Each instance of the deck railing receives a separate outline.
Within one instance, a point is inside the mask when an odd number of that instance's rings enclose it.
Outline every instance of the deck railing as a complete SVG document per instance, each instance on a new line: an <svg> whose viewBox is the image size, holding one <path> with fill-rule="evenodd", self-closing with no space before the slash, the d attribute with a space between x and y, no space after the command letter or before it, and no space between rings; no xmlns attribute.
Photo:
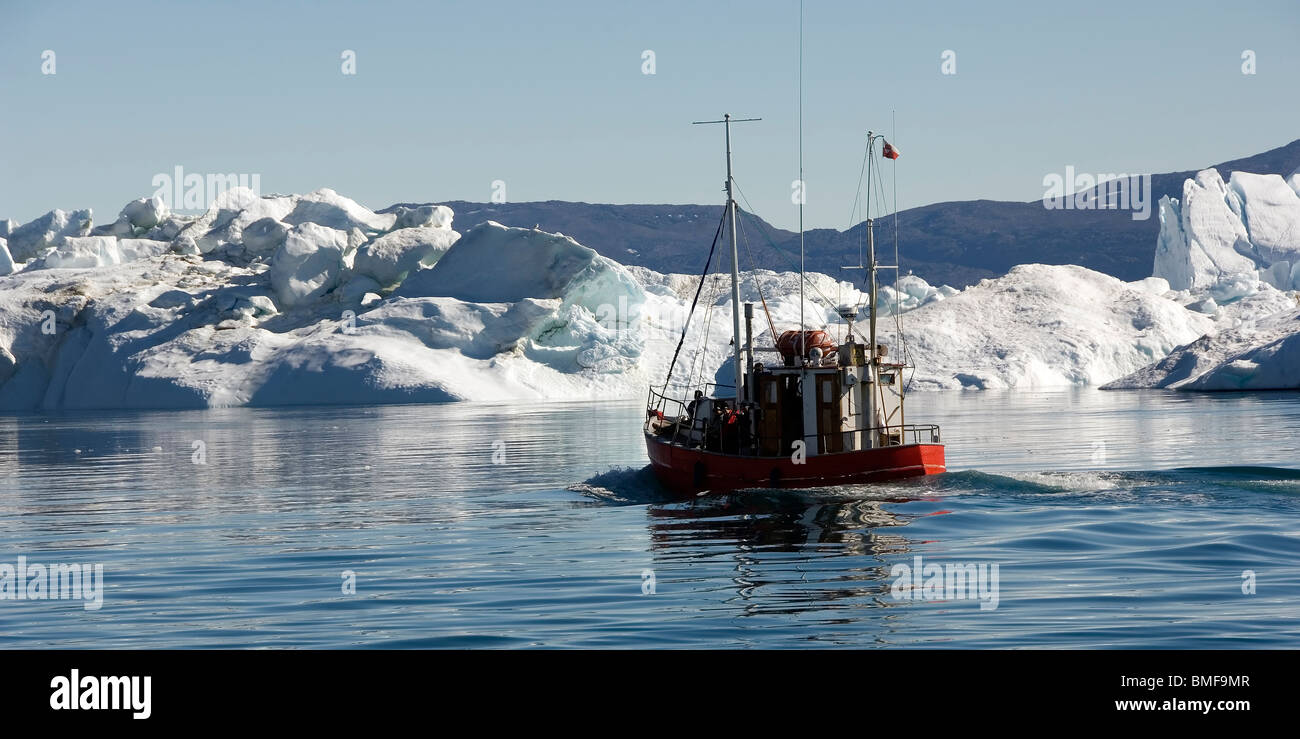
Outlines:
<svg viewBox="0 0 1300 739"><path fill-rule="evenodd" d="M704 444L709 418L687 416L689 401L669 396L665 387L658 388L651 386L647 400L647 415L644 426L646 432L666 431L662 435L669 439L671 443L686 446L698 446ZM806 434L802 437L807 445L815 445L820 438L822 448L830 448L836 435L843 439L850 435L861 435L861 448L893 446L908 444L942 444L940 425L934 424L889 424L876 427L818 434ZM756 450L768 447L773 437L754 434L747 436L747 444L741 445L738 440L731 448L721 451L754 457ZM868 444L870 434L878 434L878 444ZM672 425L670 431L665 424ZM713 387L732 387L719 385Z"/></svg>

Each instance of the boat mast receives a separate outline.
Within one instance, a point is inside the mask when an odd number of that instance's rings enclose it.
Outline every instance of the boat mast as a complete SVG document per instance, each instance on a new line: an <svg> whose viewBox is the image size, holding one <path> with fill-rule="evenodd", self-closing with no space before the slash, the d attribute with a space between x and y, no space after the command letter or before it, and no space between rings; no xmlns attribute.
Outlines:
<svg viewBox="0 0 1300 739"><path fill-rule="evenodd" d="M730 114L724 114L724 124L726 139L727 178L726 184L727 204L729 211L729 224L731 251L731 281L733 328L733 337L736 403L738 408L742 400L746 370L742 361L742 354L739 279L736 220L736 204L733 194L733 181L730 135Z"/></svg>
<svg viewBox="0 0 1300 739"><path fill-rule="evenodd" d="M758 121L762 118L734 119L728 114L724 114L724 119L717 121L698 121L693 124L724 124L726 149L727 178L725 188L727 199L727 216L729 223L731 250L731 282L733 322L733 343L734 353L736 402L738 406L744 399L742 395L744 388L747 369L742 359L743 349L740 330L741 325L738 256L736 222L736 202L734 198L734 180L732 170L730 127L731 122L743 122Z"/></svg>

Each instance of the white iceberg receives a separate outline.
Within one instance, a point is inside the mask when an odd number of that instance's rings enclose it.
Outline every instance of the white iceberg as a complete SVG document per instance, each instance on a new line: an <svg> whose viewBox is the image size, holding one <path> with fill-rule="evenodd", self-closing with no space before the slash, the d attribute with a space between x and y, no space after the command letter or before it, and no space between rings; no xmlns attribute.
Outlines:
<svg viewBox="0 0 1300 739"><path fill-rule="evenodd" d="M1300 387L1298 324L1295 313L1300 297L1295 291L1300 285L1300 195L1296 173L1289 177L1233 172L1226 186L1214 170L1206 170L1184 183L1184 202L1162 200L1160 233L1155 262L1155 275L1165 277L1178 292L1171 296L1191 310L1215 317L1212 330L1148 365L1103 386L1107 389L1161 388L1192 390L1256 390Z"/></svg>
<svg viewBox="0 0 1300 739"><path fill-rule="evenodd" d="M441 205L426 205L412 208L406 207L399 207L395 212L396 219L393 228L398 229L426 227L445 229L450 229L453 218L453 212L449 207Z"/></svg>
<svg viewBox="0 0 1300 739"><path fill-rule="evenodd" d="M1257 263L1264 269L1284 261L1294 266L1300 253L1300 196L1279 175L1271 174L1262 175L1233 171L1229 185L1241 201L1240 218L1247 231ZM1274 285L1284 289L1294 289L1299 286L1290 283L1288 278L1288 283ZM1284 273L1289 279L1290 269Z"/></svg>
<svg viewBox="0 0 1300 739"><path fill-rule="evenodd" d="M295 225L267 264L165 252L132 260L121 258L134 245L108 237L75 241L55 259L85 259L85 267L27 270L0 280L0 333L0 408L74 408L201 407L254 404L421 402L469 399L626 397L642 393L649 377L641 363L647 343L638 316L607 316L604 307L642 304L645 293L625 269L562 236L496 226L480 230L478 249L468 249L451 267L477 275L464 286L468 295L489 282L509 283L517 299L476 302L453 296L416 295L379 299L379 283L344 267L348 233L308 222ZM52 333L43 332L45 309L56 312ZM558 272L527 271L542 263L558 267ZM151 254L168 244L148 242ZM451 279L448 292L461 292Z"/></svg>
<svg viewBox="0 0 1300 739"><path fill-rule="evenodd" d="M1300 197L1281 176L1233 172L1228 183L1224 183L1216 170L1208 169L1185 181L1182 200L1162 198L1159 207L1161 225L1154 262L1154 276L1166 279L1174 290L1200 290L1230 280L1261 280L1283 290L1300 288Z"/></svg>
<svg viewBox="0 0 1300 739"><path fill-rule="evenodd" d="M266 219L280 223L292 212L298 200L296 196L272 196L259 197L251 189L240 187L223 192L203 215L185 224L175 238L190 238L200 252L205 254L229 247L243 250L243 229ZM263 243L255 241L253 246L255 251L263 247Z"/></svg>
<svg viewBox="0 0 1300 739"><path fill-rule="evenodd" d="M62 243L65 238L71 236L83 236L89 233L92 225L92 212L88 209L69 212L56 209L30 222L14 228L7 238L8 248L14 261L25 262L38 256L49 247Z"/></svg>
<svg viewBox="0 0 1300 739"><path fill-rule="evenodd" d="M348 246L348 236L344 232L309 222L305 222L294 227L272 257L269 277L280 304L292 307L315 300L336 286L344 266L343 258Z"/></svg>
<svg viewBox="0 0 1300 739"><path fill-rule="evenodd" d="M917 367L912 381L919 388L1026 388L1099 384L1134 371L1211 329L1212 319L1187 310L1177 303L1112 277L1077 266L1020 265L1003 277L984 281L957 294L908 313L903 325L906 355Z"/></svg>
<svg viewBox="0 0 1300 739"><path fill-rule="evenodd" d="M16 264L11 255L8 249L6 239L0 237L0 276L8 275L14 273L17 269Z"/></svg>
<svg viewBox="0 0 1300 739"><path fill-rule="evenodd" d="M354 258L353 267L356 272L372 277L382 286L393 286L403 281L412 271L431 266L438 261L461 235L447 227L435 226L418 226L401 228L381 236L361 246Z"/></svg>
<svg viewBox="0 0 1300 739"><path fill-rule="evenodd" d="M322 188L306 195L294 197L294 208L281 219L286 224L295 225L306 223L313 223L347 232L355 228L370 232L383 232L393 228L396 220L395 214L379 214L327 188Z"/></svg>
<svg viewBox="0 0 1300 739"><path fill-rule="evenodd" d="M289 232L289 228L269 215L250 222L244 227L241 223L240 234L244 253L248 255L264 255L273 254L286 240Z"/></svg>
<svg viewBox="0 0 1300 739"><path fill-rule="evenodd" d="M132 227L142 229L150 229L160 224L169 214L169 209L161 197L154 196L149 198L141 198L128 203L121 211L120 218L124 218Z"/></svg>
<svg viewBox="0 0 1300 739"><path fill-rule="evenodd" d="M171 245L166 242L143 239L119 239L113 236L91 236L87 237L68 237L58 246L48 251L31 269L87 269L119 264L157 256L169 250Z"/></svg>
<svg viewBox="0 0 1300 739"><path fill-rule="evenodd" d="M619 264L563 235L485 223L457 238L445 206L400 210L383 217L329 190L307 196L230 193L201 216L165 215L144 233L173 238L47 237L56 218L38 229L49 253L0 280L0 408L111 408L642 397L649 383L662 383L698 285L699 275L664 275ZM1028 265L964 291L932 286L912 275L881 288L881 341L916 364L915 387L1030 387L1103 382L1131 372L1215 328L1238 326L1272 312L1288 294L1259 286L1248 295L1231 279L1207 283L1234 297L1211 317L1184 308L1198 297L1158 277L1130 284L1081 268ZM772 333L803 325L845 337L836 306L865 304L863 286L809 273L800 303L798 273L746 272L741 301L755 303L756 345L772 346ZM708 276L674 375L676 384L715 377L731 355L731 298L727 274ZM906 313L901 340L890 314Z"/></svg>
<svg viewBox="0 0 1300 739"><path fill-rule="evenodd" d="M637 303L641 301L642 289L626 268L567 237L534 229L513 228L489 220L475 227L454 243L431 269L413 273L395 293L401 296L447 296L479 303L515 302L527 298L563 298L593 310L603 305L616 305L619 298Z"/></svg>
<svg viewBox="0 0 1300 739"><path fill-rule="evenodd" d="M1300 388L1300 311L1292 302L1292 309L1206 335L1173 351L1160 361L1106 385L1103 389L1126 389L1159 388L1190 390L1265 390Z"/></svg>

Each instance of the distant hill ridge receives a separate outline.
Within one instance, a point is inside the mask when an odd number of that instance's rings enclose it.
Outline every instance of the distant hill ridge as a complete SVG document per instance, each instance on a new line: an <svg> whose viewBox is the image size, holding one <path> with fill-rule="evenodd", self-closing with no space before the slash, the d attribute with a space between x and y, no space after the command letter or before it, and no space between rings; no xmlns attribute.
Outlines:
<svg viewBox="0 0 1300 739"><path fill-rule="evenodd" d="M933 284L965 286L987 277L998 276L1021 263L1078 264L1128 281L1150 276L1159 224L1156 204L1161 196L1181 197L1183 182L1205 166L1185 171L1151 175L1151 218L1135 222L1127 210L1046 209L1041 201L1021 202L982 200L937 203L902 211L897 215L903 272L912 271ZM462 232L488 219L512 226L539 228L568 235L603 255L627 265L639 265L661 272L695 272L701 268L722 211L722 205L620 205L557 201L503 203L445 201L455 212L455 227ZM843 265L855 263L865 226L861 223L847 230L815 229L804 232L808 269L852 280L855 273L841 271ZM741 229L757 267L786 271L798 262L798 234L772 226L753 214L744 216ZM1226 178L1232 170L1286 176L1300 168L1300 139L1257 155L1212 165ZM892 216L877 222L877 242L892 251L894 220ZM748 254L742 249L742 268L749 268ZM769 246L767 238L786 253L784 257Z"/></svg>

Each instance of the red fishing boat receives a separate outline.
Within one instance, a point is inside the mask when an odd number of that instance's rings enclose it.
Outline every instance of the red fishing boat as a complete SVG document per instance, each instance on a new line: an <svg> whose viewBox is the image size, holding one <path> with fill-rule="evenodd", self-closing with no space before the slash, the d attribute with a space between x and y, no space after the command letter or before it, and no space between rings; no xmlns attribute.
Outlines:
<svg viewBox="0 0 1300 739"><path fill-rule="evenodd" d="M834 340L830 330L811 330L803 325L775 336L774 346L755 347L753 333L753 303L743 304L745 333L741 335L740 282L729 124L739 122L728 115L720 121L726 128L727 206L714 240L715 249L724 230L730 233L734 386L704 383L697 387L672 384L672 375L687 332L685 328L663 385L650 387L644 433L651 466L662 484L681 493L759 488L807 488L871 482L940 473L947 470L939 426L905 423L904 407L906 362L892 362L877 335L877 270L887 268L877 264L872 219L867 205L865 281L868 331L864 337L856 325L858 305L841 305L835 309L845 323L830 327L843 336ZM886 157L897 154L881 136L868 132L867 162L868 194L877 141L884 143ZM772 355L770 362L754 361L757 353ZM804 279L801 265L801 306ZM700 288L709 270L707 261ZM690 315L699 301L699 288Z"/></svg>

